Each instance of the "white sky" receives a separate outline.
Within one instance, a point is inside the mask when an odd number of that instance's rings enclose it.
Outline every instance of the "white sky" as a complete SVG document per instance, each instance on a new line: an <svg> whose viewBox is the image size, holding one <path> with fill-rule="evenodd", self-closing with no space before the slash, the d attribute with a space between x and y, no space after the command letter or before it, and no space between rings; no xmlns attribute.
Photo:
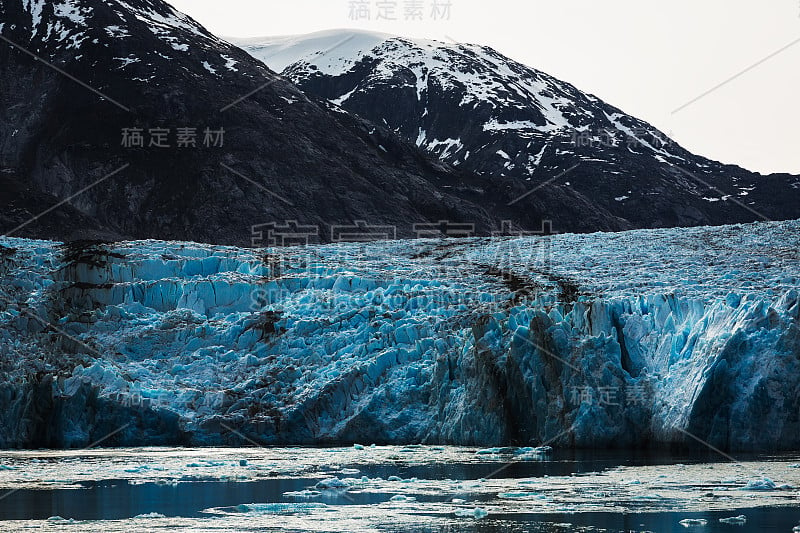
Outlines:
<svg viewBox="0 0 800 533"><path fill-rule="evenodd" d="M396 5L397 21L375 20L377 0L367 0L372 6L372 20L351 20L349 0L167 0L220 36L249 37L306 33L333 28L355 28L408 36L486 44L521 62L560 78L652 124L695 153L759 172L800 172L800 0L450 0L450 20L432 20L430 11L433 0L420 0L426 6L423 21L404 21L404 0L388 0ZM794 41L798 42L679 112L674 111L696 97L759 62Z"/></svg>

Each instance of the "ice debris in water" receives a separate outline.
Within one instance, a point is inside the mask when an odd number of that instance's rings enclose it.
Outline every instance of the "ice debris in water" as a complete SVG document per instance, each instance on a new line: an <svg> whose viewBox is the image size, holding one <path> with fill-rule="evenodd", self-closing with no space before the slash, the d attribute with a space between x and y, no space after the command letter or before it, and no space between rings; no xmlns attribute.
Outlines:
<svg viewBox="0 0 800 533"><path fill-rule="evenodd" d="M501 499L510 499L514 500L525 499L545 499L546 496L532 492L506 492L502 493L499 493L498 496Z"/></svg>
<svg viewBox="0 0 800 533"><path fill-rule="evenodd" d="M679 524L686 528L692 527L705 526L708 524L708 520L704 519L684 519L679 522Z"/></svg>
<svg viewBox="0 0 800 533"><path fill-rule="evenodd" d="M300 491L292 491L284 492L283 496L287 498L302 499L311 499L317 497L319 497L322 493L316 490L305 489Z"/></svg>
<svg viewBox="0 0 800 533"><path fill-rule="evenodd" d="M547 455L553 451L552 447L548 446L543 446L539 447L496 447L477 450L476 455L511 455L523 457Z"/></svg>
<svg viewBox="0 0 800 533"><path fill-rule="evenodd" d="M764 477L763 479L752 480L748 481L745 487L743 487L743 490L760 491L778 490L778 488L774 482L769 478Z"/></svg>
<svg viewBox="0 0 800 533"><path fill-rule="evenodd" d="M744 525L747 521L746 515L739 515L735 517L723 518L719 519L719 522L722 523L736 525Z"/></svg>
<svg viewBox="0 0 800 533"><path fill-rule="evenodd" d="M63 522L74 523L74 519L66 519L60 516L52 516L47 519L47 521L54 522Z"/></svg>
<svg viewBox="0 0 800 533"><path fill-rule="evenodd" d="M315 488L321 490L345 490L355 485L368 483L370 479L366 476L362 476L360 479L352 478L343 478L341 479L337 477L328 478L320 481L315 485Z"/></svg>
<svg viewBox="0 0 800 533"><path fill-rule="evenodd" d="M390 501L395 502L412 502L416 501L416 497L407 496L403 495L395 495L390 498Z"/></svg>
<svg viewBox="0 0 800 533"><path fill-rule="evenodd" d="M162 514L153 512L154 513L141 514L134 517L134 519L161 519L166 518L166 516Z"/></svg>
<svg viewBox="0 0 800 533"><path fill-rule="evenodd" d="M279 515L298 514L296 513L308 514L314 510L329 507L325 504L321 503L266 503L260 504L253 503L249 504L241 504L235 507L235 511L242 513L273 514Z"/></svg>
<svg viewBox="0 0 800 533"><path fill-rule="evenodd" d="M455 511L455 516L463 518L471 518L480 519L486 517L489 513L485 510L481 508L475 508L473 509L460 509Z"/></svg>
<svg viewBox="0 0 800 533"><path fill-rule="evenodd" d="M336 477L320 480L316 485L315 488L322 490L335 490L346 489L350 487L350 484L344 480L340 479Z"/></svg>

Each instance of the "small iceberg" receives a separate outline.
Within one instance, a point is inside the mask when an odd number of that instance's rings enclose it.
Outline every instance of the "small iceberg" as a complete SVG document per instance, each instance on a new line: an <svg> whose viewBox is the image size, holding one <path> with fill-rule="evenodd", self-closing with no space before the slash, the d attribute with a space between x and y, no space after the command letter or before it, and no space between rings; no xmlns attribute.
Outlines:
<svg viewBox="0 0 800 533"><path fill-rule="evenodd" d="M60 516L52 516L47 519L47 521L52 522L63 522L74 523L74 519L66 519Z"/></svg>
<svg viewBox="0 0 800 533"><path fill-rule="evenodd" d="M475 508L473 509L460 509L455 511L455 516L462 518L468 518L481 519L485 517L489 514L486 510L479 508Z"/></svg>
<svg viewBox="0 0 800 533"><path fill-rule="evenodd" d="M313 511L319 509L327 508L327 504L317 503L267 503L265 504L242 504L235 507L236 511L242 513L253 513L269 515L309 514Z"/></svg>
<svg viewBox="0 0 800 533"><path fill-rule="evenodd" d="M747 520L746 515L738 515L740 516L719 519L720 523L736 525L742 525L746 524Z"/></svg>
<svg viewBox="0 0 800 533"><path fill-rule="evenodd" d="M350 485L347 481L340 479L336 477L320 480L315 486L316 489L323 490L344 490L349 489Z"/></svg>
<svg viewBox="0 0 800 533"><path fill-rule="evenodd" d="M777 490L778 488L774 482L769 478L764 477L763 479L752 480L748 481L744 488L741 490L758 491L766 491Z"/></svg>
<svg viewBox="0 0 800 533"><path fill-rule="evenodd" d="M476 455L508 455L516 453L520 449L515 447L495 447L493 448L489 448L483 449L476 451Z"/></svg>
<svg viewBox="0 0 800 533"><path fill-rule="evenodd" d="M503 499L517 500L540 499L545 499L545 496L537 493L531 492L505 492L498 494L498 498Z"/></svg>
<svg viewBox="0 0 800 533"><path fill-rule="evenodd" d="M162 519L166 518L166 516L162 514L154 512L151 513L141 514L134 517L134 519Z"/></svg>
<svg viewBox="0 0 800 533"><path fill-rule="evenodd" d="M300 499L312 499L321 496L322 492L315 490L306 489L299 491L292 491L284 492L283 496L287 498Z"/></svg>
<svg viewBox="0 0 800 533"><path fill-rule="evenodd" d="M704 519L683 519L678 523L682 526L686 528L693 527L702 527L708 525L708 520Z"/></svg>

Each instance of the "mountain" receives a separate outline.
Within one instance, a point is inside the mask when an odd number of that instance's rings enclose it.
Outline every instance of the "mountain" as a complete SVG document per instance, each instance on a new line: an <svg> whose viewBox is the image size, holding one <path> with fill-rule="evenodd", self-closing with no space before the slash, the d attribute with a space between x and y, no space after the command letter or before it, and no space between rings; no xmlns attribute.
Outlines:
<svg viewBox="0 0 800 533"><path fill-rule="evenodd" d="M236 43L309 93L327 99L346 110L388 128L447 163L483 176L483 187L502 191L503 206L512 208L513 219L523 225L534 225L539 218L552 219L558 229L573 231L615 230L636 227L686 226L772 219L787 219L800 217L800 176L781 175L764 176L692 154L648 124L560 80L512 60L485 46L409 39L365 32L333 31L301 36L240 40Z"/></svg>
<svg viewBox="0 0 800 533"><path fill-rule="evenodd" d="M4 0L0 10L0 232L54 239L162 238L245 245L251 243L251 225L292 220L321 226L320 239L331 240L331 224L353 224L356 220L397 226L399 235L412 236L411 223L447 220L472 223L484 231L500 227L500 217L462 191L474 189L477 177L432 158L389 131L339 109L323 99L309 97L244 52L214 36L196 22L159 0Z"/></svg>
<svg viewBox="0 0 800 533"><path fill-rule="evenodd" d="M105 446L168 445L328 444L374 443L584 447L661 447L671 444L701 447L701 441L723 450L797 449L800 444L800 293L800 221L715 227L679 228L582 235L571 234L542 237L342 243L262 250L160 241L62 244L22 239L0 239L0 447L82 447L109 436Z"/></svg>

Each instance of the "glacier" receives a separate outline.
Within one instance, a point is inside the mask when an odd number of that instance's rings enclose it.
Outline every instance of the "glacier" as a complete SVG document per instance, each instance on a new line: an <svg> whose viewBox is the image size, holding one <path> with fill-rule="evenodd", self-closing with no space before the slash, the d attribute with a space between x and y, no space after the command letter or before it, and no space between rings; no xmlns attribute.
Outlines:
<svg viewBox="0 0 800 533"><path fill-rule="evenodd" d="M105 446L452 444L468 446L648 447L709 445L722 450L771 450L800 448L800 221L591 234L343 243L282 248L248 249L181 242L59 242L0 238L0 448L78 448L101 442Z"/></svg>

